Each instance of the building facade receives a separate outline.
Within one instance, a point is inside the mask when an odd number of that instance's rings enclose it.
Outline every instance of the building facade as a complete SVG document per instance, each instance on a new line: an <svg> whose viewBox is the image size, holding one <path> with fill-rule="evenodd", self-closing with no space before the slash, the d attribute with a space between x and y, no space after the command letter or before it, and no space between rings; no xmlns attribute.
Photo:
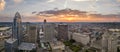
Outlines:
<svg viewBox="0 0 120 52"><path fill-rule="evenodd" d="M27 34L27 39L26 37L27 41L26 42L32 43L36 43L37 39L38 31L37 33L38 28L37 30L37 25L27 24L27 30L26 28Z"/></svg>
<svg viewBox="0 0 120 52"><path fill-rule="evenodd" d="M83 44L83 45L87 45L89 43L90 39L89 35L78 33L73 33L72 39L73 39L77 42L79 42Z"/></svg>
<svg viewBox="0 0 120 52"><path fill-rule="evenodd" d="M55 31L54 24L49 23L45 23L43 29L43 30L45 37L45 41L48 42L53 42L53 41L55 37Z"/></svg>
<svg viewBox="0 0 120 52"><path fill-rule="evenodd" d="M60 40L64 40L62 41L67 40L68 40L68 25L66 24L59 24L58 27L58 39Z"/></svg>
<svg viewBox="0 0 120 52"><path fill-rule="evenodd" d="M13 33L12 37L18 39L18 44L20 44L22 40L23 35L22 34L22 23L20 14L17 12L15 15L13 22Z"/></svg>

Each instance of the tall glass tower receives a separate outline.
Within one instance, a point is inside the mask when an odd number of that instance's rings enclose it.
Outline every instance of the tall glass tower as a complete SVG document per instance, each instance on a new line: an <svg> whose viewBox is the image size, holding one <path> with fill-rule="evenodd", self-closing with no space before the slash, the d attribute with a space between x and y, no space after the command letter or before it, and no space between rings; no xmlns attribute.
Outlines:
<svg viewBox="0 0 120 52"><path fill-rule="evenodd" d="M21 17L19 13L20 12L16 12L13 22L13 36L12 37L17 39L18 41L18 45L21 43L22 39L22 24Z"/></svg>

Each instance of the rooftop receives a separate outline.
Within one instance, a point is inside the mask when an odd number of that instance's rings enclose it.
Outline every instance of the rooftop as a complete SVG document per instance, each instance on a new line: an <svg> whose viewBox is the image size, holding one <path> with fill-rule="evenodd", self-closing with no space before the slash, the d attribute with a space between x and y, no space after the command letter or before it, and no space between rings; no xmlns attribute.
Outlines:
<svg viewBox="0 0 120 52"><path fill-rule="evenodd" d="M74 33L74 35L77 35L83 37L89 37L89 34L88 36L89 33Z"/></svg>
<svg viewBox="0 0 120 52"><path fill-rule="evenodd" d="M14 38L10 38L6 40L7 43L11 43L11 44L17 41L18 40Z"/></svg>
<svg viewBox="0 0 120 52"><path fill-rule="evenodd" d="M57 24L60 25L68 25L64 23L59 23L61 24Z"/></svg>
<svg viewBox="0 0 120 52"><path fill-rule="evenodd" d="M119 32L120 30L120 29L107 29L110 31L115 32Z"/></svg>
<svg viewBox="0 0 120 52"><path fill-rule="evenodd" d="M50 42L50 45L52 49L59 49L64 50L65 45L61 42L59 41L55 41L57 42Z"/></svg>
<svg viewBox="0 0 120 52"><path fill-rule="evenodd" d="M21 45L17 48L20 50L32 50L36 48L36 45L32 43L26 43L25 42L21 43Z"/></svg>
<svg viewBox="0 0 120 52"><path fill-rule="evenodd" d="M0 27L0 31L8 30L10 27Z"/></svg>

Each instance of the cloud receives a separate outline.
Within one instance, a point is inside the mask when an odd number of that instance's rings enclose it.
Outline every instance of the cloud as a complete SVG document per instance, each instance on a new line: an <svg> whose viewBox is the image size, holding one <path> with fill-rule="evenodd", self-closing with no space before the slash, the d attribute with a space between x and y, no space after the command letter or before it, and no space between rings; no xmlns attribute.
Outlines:
<svg viewBox="0 0 120 52"><path fill-rule="evenodd" d="M50 2L54 2L56 0L48 0L47 2L49 3Z"/></svg>
<svg viewBox="0 0 120 52"><path fill-rule="evenodd" d="M20 3L24 0L12 0L16 3Z"/></svg>
<svg viewBox="0 0 120 52"><path fill-rule="evenodd" d="M70 0L72 1L77 1L75 2L84 1L99 1L97 0ZM53 2L57 0L49 0L46 2L50 3L48 2ZM65 0L68 1L69 1L69 0Z"/></svg>
<svg viewBox="0 0 120 52"><path fill-rule="evenodd" d="M89 12L84 11L74 10L69 9L69 13L68 10L65 9L56 11L52 10L48 11L50 10L46 11L39 12L37 15L39 16L37 17L34 18L39 18L40 20L40 17L46 18L48 21L53 22L120 22L120 17L119 19L120 16L120 15L115 14L117 15L113 14L109 14L105 15L99 14L94 13L94 14L89 13L89 14L88 16L87 13ZM39 14L40 14L41 15L39 15ZM43 15L42 16L42 14L43 14ZM45 14L46 14L46 15L45 16ZM52 14L54 15L51 15ZM69 15L70 14L72 15Z"/></svg>
<svg viewBox="0 0 120 52"><path fill-rule="evenodd" d="M4 0L0 0L0 11L3 10L4 10L5 5L5 1Z"/></svg>
<svg viewBox="0 0 120 52"><path fill-rule="evenodd" d="M119 2L120 2L120 0L116 0Z"/></svg>
<svg viewBox="0 0 120 52"><path fill-rule="evenodd" d="M99 1L97 0L71 0L74 1Z"/></svg>
<svg viewBox="0 0 120 52"><path fill-rule="evenodd" d="M6 15L0 14L0 22L12 22L13 18L14 17L10 17L7 13Z"/></svg>

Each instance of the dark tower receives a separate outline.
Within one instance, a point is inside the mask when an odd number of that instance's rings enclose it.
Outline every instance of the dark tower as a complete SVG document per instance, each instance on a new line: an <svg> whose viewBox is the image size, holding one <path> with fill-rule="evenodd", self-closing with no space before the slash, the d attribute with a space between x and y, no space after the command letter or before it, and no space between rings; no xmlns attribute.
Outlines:
<svg viewBox="0 0 120 52"><path fill-rule="evenodd" d="M17 12L16 12L13 22L13 38L16 38L18 41L18 45L21 43L22 39L22 23L20 14Z"/></svg>
<svg viewBox="0 0 120 52"><path fill-rule="evenodd" d="M44 18L44 25L47 21L46 18L45 20Z"/></svg>
<svg viewBox="0 0 120 52"><path fill-rule="evenodd" d="M58 39L64 41L68 40L68 25L66 24L59 24L58 27Z"/></svg>

